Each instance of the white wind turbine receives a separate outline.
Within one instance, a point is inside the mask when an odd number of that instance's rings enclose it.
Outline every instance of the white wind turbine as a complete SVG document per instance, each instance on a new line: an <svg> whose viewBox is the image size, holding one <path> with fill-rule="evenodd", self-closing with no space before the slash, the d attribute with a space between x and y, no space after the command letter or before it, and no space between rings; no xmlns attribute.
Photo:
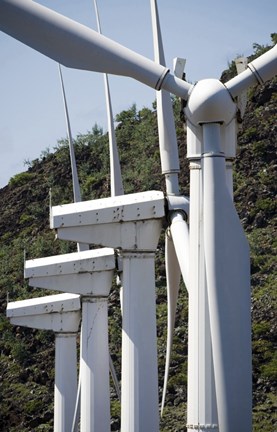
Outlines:
<svg viewBox="0 0 277 432"><path fill-rule="evenodd" d="M164 196L162 192L151 191L89 201L74 204L52 207L51 227L56 229L58 238L66 240L87 242L112 247L116 250L117 262L121 260L123 278L122 350L121 412L121 432L138 432L142 430L154 432L159 431L158 400L158 379L157 356L155 287L154 268L155 252L162 227L161 220L164 216Z"/></svg>
<svg viewBox="0 0 277 432"><path fill-rule="evenodd" d="M61 85L63 99L65 115L67 130L69 143L70 155L73 188L74 202L81 202L82 200L77 167L75 155L74 146L71 129L70 120L66 97L65 89L63 80L62 71L59 63L59 73ZM111 141L110 148L110 157L111 165L113 162L113 168L111 168L111 186L112 190L117 187L119 183L117 179L118 175L118 170L120 175L120 169L118 156L117 149L114 132L113 133L113 138L109 140ZM111 355L109 355L109 360L110 370L114 385L119 399L120 399L120 389L118 380L116 374ZM76 405L76 413L74 421L77 426L77 419L79 416L79 406L80 390L81 380L79 377L78 391ZM81 243L77 242L77 250L80 251L89 250L89 245L85 243ZM108 117L111 112L111 107L107 105ZM112 132L112 126L110 126L109 133ZM117 173L114 176L113 173ZM120 178L121 181L121 175Z"/></svg>
<svg viewBox="0 0 277 432"><path fill-rule="evenodd" d="M210 340L209 323L207 319L200 332L198 327L199 313L207 317L207 306L203 300L201 313L198 300L199 289L205 289L205 281L195 276L201 271L195 250L199 248L195 235L189 237L186 219L195 217L193 213L196 207L192 207L189 211L188 201L180 195L178 181L178 152L172 106L169 93L162 90L157 93L157 107L159 131L159 136L162 170L166 177L166 187L169 202L175 196L175 206L170 207L170 217L171 225L168 230L172 237L171 242L169 235L166 236L166 258L168 305L168 326L167 349L164 384L161 408L161 415L163 414L169 370L171 350L180 279L180 266L186 287L189 291L189 296L191 305L189 314L194 317L190 321L189 336L192 341L189 348L188 400L187 417L189 425L196 412L198 420L194 419L193 424L202 424L217 425L217 418L214 386L213 367L211 356L211 348L208 342ZM152 20L154 39L155 60L161 64L165 64L157 5L156 0L151 0ZM183 69L178 64L179 70L178 75L182 77ZM189 259L191 264L189 270ZM184 203L181 207L182 199ZM193 226L193 220L190 225Z"/></svg>
<svg viewBox="0 0 277 432"><path fill-rule="evenodd" d="M117 262L122 264L123 284L122 347L121 412L121 432L138 432L142 430L147 430L155 432L159 431L158 381L155 286L155 252L161 231L165 205L163 192L154 191L144 192L52 207L51 218L51 228L56 229L58 238L66 240L86 242L111 247L116 250Z"/></svg>
<svg viewBox="0 0 277 432"><path fill-rule="evenodd" d="M222 150L222 135L236 113L235 98L252 85L265 82L277 73L277 59L275 47L248 65L248 69L224 85L216 80L203 80L193 86L171 75L167 69L66 18L30 1L16 0L1 0L0 5L0 28L7 33L52 58L70 67L130 76L156 89L165 89L188 101L186 108L186 115L192 130L196 131L191 147L200 143L202 148L201 167L203 171L203 236L202 240L207 278L207 290L217 401L219 428L220 432L247 432L251 430L251 336L250 313L249 260L247 244L226 183L225 155ZM194 205L191 195L190 206ZM207 425L200 426L205 429Z"/></svg>

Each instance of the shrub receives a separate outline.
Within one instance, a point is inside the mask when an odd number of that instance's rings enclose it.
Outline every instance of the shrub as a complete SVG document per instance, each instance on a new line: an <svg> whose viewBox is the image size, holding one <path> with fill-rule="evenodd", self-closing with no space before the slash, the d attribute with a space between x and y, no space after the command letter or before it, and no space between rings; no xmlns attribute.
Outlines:
<svg viewBox="0 0 277 432"><path fill-rule="evenodd" d="M17 174L10 179L9 184L9 185L13 187L18 186L22 186L26 184L32 180L35 176L35 174L33 173L27 172L24 172Z"/></svg>

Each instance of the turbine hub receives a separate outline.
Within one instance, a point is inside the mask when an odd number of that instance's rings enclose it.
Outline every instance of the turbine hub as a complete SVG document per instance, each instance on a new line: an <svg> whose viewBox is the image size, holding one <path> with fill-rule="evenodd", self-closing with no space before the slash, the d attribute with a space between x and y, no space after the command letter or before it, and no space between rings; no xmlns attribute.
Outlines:
<svg viewBox="0 0 277 432"><path fill-rule="evenodd" d="M206 123L217 123L228 124L234 118L236 111L236 106L226 88L219 80L213 79L206 79L198 82L193 88L189 96L187 105L185 109L185 113L189 121L196 126Z"/></svg>

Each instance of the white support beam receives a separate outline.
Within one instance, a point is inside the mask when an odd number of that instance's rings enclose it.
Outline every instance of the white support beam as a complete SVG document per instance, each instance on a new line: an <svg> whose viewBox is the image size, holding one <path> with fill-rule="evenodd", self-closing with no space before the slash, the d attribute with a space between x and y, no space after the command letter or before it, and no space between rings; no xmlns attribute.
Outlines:
<svg viewBox="0 0 277 432"><path fill-rule="evenodd" d="M115 258L113 249L108 248L91 250L31 260L27 260L25 264L25 278L29 278L29 285L35 287L67 292L84 295L91 295L96 296L109 294L110 286L110 282L115 266ZM106 290L103 294L103 279L107 280L104 284Z"/></svg>
<svg viewBox="0 0 277 432"><path fill-rule="evenodd" d="M67 432L71 430L72 423L77 391L77 356L76 339L80 321L80 296L71 294L59 294L18 301L8 303L6 313L12 325L55 331L55 379L54 402L54 432Z"/></svg>

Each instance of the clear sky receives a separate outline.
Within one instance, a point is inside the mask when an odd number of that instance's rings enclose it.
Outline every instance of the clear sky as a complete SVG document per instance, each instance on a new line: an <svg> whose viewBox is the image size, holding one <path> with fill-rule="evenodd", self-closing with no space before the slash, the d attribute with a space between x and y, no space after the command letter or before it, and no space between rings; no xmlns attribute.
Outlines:
<svg viewBox="0 0 277 432"><path fill-rule="evenodd" d="M222 71L238 54L248 55L252 53L252 43L267 44L271 42L269 34L276 32L277 0L224 0L158 0L158 4L167 66L171 68L173 57L183 57L187 59L186 71L188 80L193 82L203 78L219 78ZM26 169L24 161L38 158L42 151L55 146L60 138L66 137L66 127L57 64L53 61L0 32L0 145L1 155L0 188L7 184L11 176ZM98 4L103 34L149 58L153 58L153 49L149 0L98 0ZM73 136L90 131L95 122L106 130L106 116L103 79L100 74L62 68L67 96ZM155 91L131 79L112 76L110 80L111 93L114 115L136 103L138 108L151 107L155 97ZM38 2L96 30L96 24L93 0L39 0Z"/></svg>

